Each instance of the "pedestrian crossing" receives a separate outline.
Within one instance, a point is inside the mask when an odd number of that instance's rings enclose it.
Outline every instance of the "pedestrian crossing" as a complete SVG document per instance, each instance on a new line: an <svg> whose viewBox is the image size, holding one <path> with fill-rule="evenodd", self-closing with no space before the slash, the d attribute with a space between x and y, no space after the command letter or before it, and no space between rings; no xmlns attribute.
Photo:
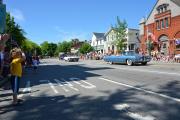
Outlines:
<svg viewBox="0 0 180 120"><path fill-rule="evenodd" d="M81 88L82 90L82 88L85 89L89 89L87 90L94 89L97 87L91 83L84 80L82 80L79 78L71 77L73 78L70 78L67 80L64 78L57 79L57 78L50 81L51 80L41 80L38 82L43 83L48 83L50 88L54 91L55 94L60 93L57 90L56 86L60 87L64 92L73 92L71 91L79 92Z"/></svg>

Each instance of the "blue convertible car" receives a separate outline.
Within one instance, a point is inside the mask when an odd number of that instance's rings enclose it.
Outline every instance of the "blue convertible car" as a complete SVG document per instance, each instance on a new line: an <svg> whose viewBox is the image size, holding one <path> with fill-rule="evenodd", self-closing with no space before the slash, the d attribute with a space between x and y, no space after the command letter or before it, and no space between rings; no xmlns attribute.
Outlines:
<svg viewBox="0 0 180 120"><path fill-rule="evenodd" d="M142 63L140 64L144 65L148 64L146 63L151 61L151 57L150 56L146 56L138 54L133 51L129 51L122 53L122 55L116 56L115 55L107 56L104 57L104 61L111 63L109 64L117 63L121 63L126 64L130 66L134 65L132 64Z"/></svg>

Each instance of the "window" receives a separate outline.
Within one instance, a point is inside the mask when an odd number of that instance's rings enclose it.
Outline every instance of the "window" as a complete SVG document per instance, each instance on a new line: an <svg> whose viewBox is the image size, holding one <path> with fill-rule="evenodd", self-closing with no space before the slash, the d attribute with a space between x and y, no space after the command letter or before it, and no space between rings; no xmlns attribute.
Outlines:
<svg viewBox="0 0 180 120"><path fill-rule="evenodd" d="M161 13L163 13L163 7L161 7Z"/></svg>
<svg viewBox="0 0 180 120"><path fill-rule="evenodd" d="M167 11L167 6L164 6L164 10Z"/></svg>
<svg viewBox="0 0 180 120"><path fill-rule="evenodd" d="M166 26L167 29L169 27L169 23L168 18L165 18Z"/></svg>
<svg viewBox="0 0 180 120"><path fill-rule="evenodd" d="M130 44L129 49L130 50L134 50L135 48L135 44Z"/></svg>
<svg viewBox="0 0 180 120"><path fill-rule="evenodd" d="M161 28L162 28L166 27L164 25L164 20L161 20Z"/></svg>
<svg viewBox="0 0 180 120"><path fill-rule="evenodd" d="M158 19L156 22L156 27L158 31L160 28L160 24Z"/></svg>
<svg viewBox="0 0 180 120"><path fill-rule="evenodd" d="M180 44L178 45L176 45L176 49L180 49Z"/></svg>
<svg viewBox="0 0 180 120"><path fill-rule="evenodd" d="M164 49L168 48L167 47L166 43L164 43L163 46Z"/></svg>

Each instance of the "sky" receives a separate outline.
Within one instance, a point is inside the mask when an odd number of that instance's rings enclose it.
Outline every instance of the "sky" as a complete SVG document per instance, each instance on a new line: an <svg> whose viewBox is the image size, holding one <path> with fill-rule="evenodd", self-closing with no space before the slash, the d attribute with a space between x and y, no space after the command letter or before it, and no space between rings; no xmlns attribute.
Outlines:
<svg viewBox="0 0 180 120"><path fill-rule="evenodd" d="M139 22L143 17L147 17L151 11L157 0L3 0L7 7L7 12L10 12L12 16L14 16L16 22L25 30L26 34L25 36L29 39L37 43L37 44L41 44L43 41L47 41L56 43L71 39L78 38L81 40L90 40L92 37L92 32L102 32L104 33L108 31L111 26L116 24L116 18L118 15L121 20L126 20L129 28L133 28L138 29L139 27Z"/></svg>

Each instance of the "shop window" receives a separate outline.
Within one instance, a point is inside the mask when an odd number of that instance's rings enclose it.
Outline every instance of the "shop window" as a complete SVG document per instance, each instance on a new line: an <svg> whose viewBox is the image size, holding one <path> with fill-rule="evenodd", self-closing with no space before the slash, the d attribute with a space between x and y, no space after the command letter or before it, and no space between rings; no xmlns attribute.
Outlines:
<svg viewBox="0 0 180 120"><path fill-rule="evenodd" d="M178 45L176 45L176 49L180 49L180 44Z"/></svg>

